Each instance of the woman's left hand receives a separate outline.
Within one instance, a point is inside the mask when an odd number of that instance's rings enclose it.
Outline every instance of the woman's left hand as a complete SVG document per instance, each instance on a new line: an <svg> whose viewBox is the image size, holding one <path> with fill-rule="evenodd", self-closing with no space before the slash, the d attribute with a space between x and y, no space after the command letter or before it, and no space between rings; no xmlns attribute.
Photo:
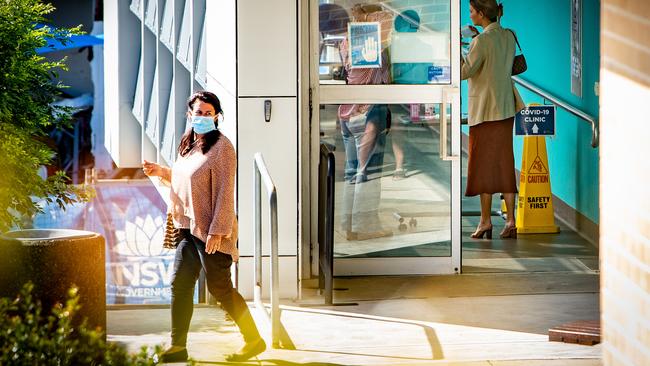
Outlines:
<svg viewBox="0 0 650 366"><path fill-rule="evenodd" d="M206 245L206 253L209 254L214 254L217 250L217 249L220 245L222 238L220 235L208 235Z"/></svg>
<svg viewBox="0 0 650 366"><path fill-rule="evenodd" d="M153 177L158 177L162 176L163 172L162 168L159 164L151 162L144 160L143 163L143 171L145 175Z"/></svg>

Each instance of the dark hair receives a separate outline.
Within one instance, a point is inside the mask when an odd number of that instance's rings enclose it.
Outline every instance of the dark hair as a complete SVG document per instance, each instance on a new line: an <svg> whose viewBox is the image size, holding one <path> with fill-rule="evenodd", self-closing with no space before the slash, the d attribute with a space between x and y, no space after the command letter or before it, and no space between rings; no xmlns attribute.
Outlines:
<svg viewBox="0 0 650 366"><path fill-rule="evenodd" d="M182 135L178 150L179 154L184 157L189 153L195 145L202 149L201 150L203 154L207 153L210 149L218 140L221 135L220 131L218 129L209 132L198 138L191 128ZM199 91L191 95L187 101L188 109L192 109L196 101L199 100L205 103L212 105L215 110L215 116L223 112L220 101L216 95L207 91ZM217 124L216 119L214 124Z"/></svg>
<svg viewBox="0 0 650 366"><path fill-rule="evenodd" d="M501 2L497 4L497 0L469 0L471 6L478 12L482 13L486 17L492 22L498 21L498 18L503 16L503 6Z"/></svg>

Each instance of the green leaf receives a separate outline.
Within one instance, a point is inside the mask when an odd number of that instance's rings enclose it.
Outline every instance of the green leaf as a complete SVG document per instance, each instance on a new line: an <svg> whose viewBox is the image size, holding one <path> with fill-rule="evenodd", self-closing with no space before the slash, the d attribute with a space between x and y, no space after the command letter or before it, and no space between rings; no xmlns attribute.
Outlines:
<svg viewBox="0 0 650 366"><path fill-rule="evenodd" d="M130 354L123 348L115 344L105 342L103 332L89 328L85 322L75 326L74 320L80 307L78 291L74 288L69 291L65 305L57 305L48 313L44 313L40 303L32 295L34 286L29 282L23 288L18 296L12 301L7 298L0 298L0 365L123 365L127 366L142 365L155 365L162 351L159 345L152 348L144 347L136 354Z"/></svg>

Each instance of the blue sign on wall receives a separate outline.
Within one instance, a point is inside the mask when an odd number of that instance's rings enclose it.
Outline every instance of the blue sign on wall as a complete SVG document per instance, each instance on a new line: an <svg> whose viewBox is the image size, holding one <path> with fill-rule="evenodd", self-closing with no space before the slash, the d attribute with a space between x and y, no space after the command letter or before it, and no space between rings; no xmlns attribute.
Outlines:
<svg viewBox="0 0 650 366"><path fill-rule="evenodd" d="M551 136L555 135L555 106L529 106L524 109L515 115L515 135L520 136Z"/></svg>
<svg viewBox="0 0 650 366"><path fill-rule="evenodd" d="M351 68L380 68L382 64L381 55L381 34L379 22L350 22L348 25L348 38Z"/></svg>

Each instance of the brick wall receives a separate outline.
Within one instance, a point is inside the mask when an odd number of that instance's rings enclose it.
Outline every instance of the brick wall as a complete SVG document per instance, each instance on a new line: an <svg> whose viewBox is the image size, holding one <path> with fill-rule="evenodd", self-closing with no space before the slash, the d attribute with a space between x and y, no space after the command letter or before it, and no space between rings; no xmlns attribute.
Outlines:
<svg viewBox="0 0 650 366"><path fill-rule="evenodd" d="M650 114L646 108L650 103L650 0L602 0L601 63L601 93L600 198L601 300L601 317L604 341L603 348L604 365L650 365Z"/></svg>

